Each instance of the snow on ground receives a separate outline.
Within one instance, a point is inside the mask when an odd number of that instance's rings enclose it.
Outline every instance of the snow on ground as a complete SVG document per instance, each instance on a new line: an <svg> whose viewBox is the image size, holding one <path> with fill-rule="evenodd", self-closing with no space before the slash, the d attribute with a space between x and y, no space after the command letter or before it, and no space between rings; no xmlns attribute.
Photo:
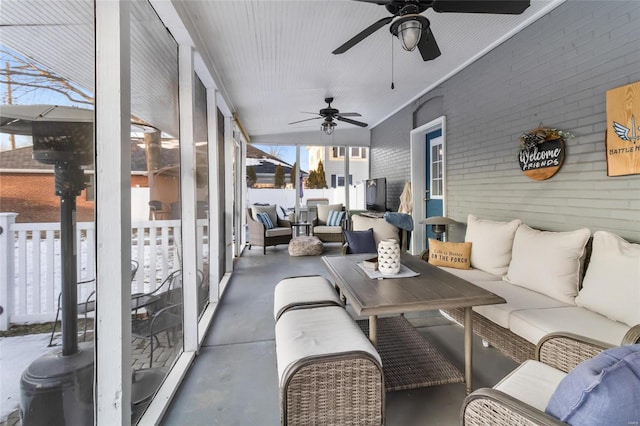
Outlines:
<svg viewBox="0 0 640 426"><path fill-rule="evenodd" d="M31 363L42 355L52 350L60 350L60 348L53 348L47 347L50 335L48 334L36 334L30 335L0 338L0 421L4 420L14 411L19 408L20 402L20 379L24 371Z"/></svg>

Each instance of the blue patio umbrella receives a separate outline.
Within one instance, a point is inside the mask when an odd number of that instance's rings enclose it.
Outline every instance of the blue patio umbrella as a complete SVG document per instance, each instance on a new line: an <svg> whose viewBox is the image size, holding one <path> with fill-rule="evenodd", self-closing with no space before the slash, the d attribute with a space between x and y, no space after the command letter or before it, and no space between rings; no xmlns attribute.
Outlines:
<svg viewBox="0 0 640 426"><path fill-rule="evenodd" d="M299 197L301 200L304 196L303 187L303 177L301 172L300 171L299 178Z"/></svg>

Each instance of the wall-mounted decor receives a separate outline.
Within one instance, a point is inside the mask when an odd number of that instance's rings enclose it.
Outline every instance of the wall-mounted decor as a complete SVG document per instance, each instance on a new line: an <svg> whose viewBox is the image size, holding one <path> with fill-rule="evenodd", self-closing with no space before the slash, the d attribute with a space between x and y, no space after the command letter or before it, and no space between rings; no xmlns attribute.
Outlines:
<svg viewBox="0 0 640 426"><path fill-rule="evenodd" d="M571 133L551 128L544 128L541 123L540 126L525 133L520 138L521 143L518 155L519 164L524 175L534 180L544 180L548 179L557 173L563 163L565 155L565 149L564 144L565 140L574 136Z"/></svg>
<svg viewBox="0 0 640 426"><path fill-rule="evenodd" d="M640 174L640 81L610 90L606 92L606 103L607 125L605 140L606 144L607 176L617 176L635 174Z"/></svg>

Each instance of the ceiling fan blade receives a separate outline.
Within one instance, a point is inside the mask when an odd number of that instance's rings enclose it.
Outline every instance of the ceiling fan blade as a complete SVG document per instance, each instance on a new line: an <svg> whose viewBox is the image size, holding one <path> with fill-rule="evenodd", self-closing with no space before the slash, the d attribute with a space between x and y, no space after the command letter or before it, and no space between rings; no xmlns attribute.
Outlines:
<svg viewBox="0 0 640 426"><path fill-rule="evenodd" d="M392 2L390 1L392 0L354 0L357 1L363 2L374 3L380 5L385 5Z"/></svg>
<svg viewBox="0 0 640 426"><path fill-rule="evenodd" d="M344 113L340 112L342 113L337 114L338 116L347 117L353 117L360 116L362 115L356 112L350 112Z"/></svg>
<svg viewBox="0 0 640 426"><path fill-rule="evenodd" d="M468 13L510 14L522 14L530 5L530 0L499 0L495 1L473 0L466 0L462 1L454 0L434 0L432 7L434 11L439 12Z"/></svg>
<svg viewBox="0 0 640 426"><path fill-rule="evenodd" d="M424 61L432 60L440 56L441 52L439 48L432 32L430 29L426 29L422 35L419 42L417 47L421 54Z"/></svg>
<svg viewBox="0 0 640 426"><path fill-rule="evenodd" d="M290 124L295 124L308 121L315 120L323 118L324 117L318 116L320 117L317 117L301 120L289 123L287 124L292 125Z"/></svg>
<svg viewBox="0 0 640 426"><path fill-rule="evenodd" d="M369 125L368 124L354 120L348 119L339 115L335 117L337 120L352 124L358 126L362 127L366 127Z"/></svg>
<svg viewBox="0 0 640 426"><path fill-rule="evenodd" d="M379 29L388 24L393 20L393 16L389 16L381 19L377 21L356 35L339 47L332 52L334 54L341 54L345 52L354 46Z"/></svg>

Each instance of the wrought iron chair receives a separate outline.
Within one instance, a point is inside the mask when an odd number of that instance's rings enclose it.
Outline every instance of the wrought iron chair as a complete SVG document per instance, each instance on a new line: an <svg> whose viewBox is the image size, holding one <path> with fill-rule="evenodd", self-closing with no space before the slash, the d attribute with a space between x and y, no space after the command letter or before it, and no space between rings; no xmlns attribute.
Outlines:
<svg viewBox="0 0 640 426"><path fill-rule="evenodd" d="M95 311L96 306L95 295L95 284L93 290L89 292L85 299L77 305L77 313L84 319L83 328L83 341L87 340L86 339L88 320L88 314ZM56 317L53 326L48 347L54 346L53 341L61 310L61 299L62 293L59 293L57 305ZM131 260L131 270L130 277L132 282L134 279L140 264L135 260ZM86 284L95 283L95 278L90 280L83 281L76 283L80 286Z"/></svg>
<svg viewBox="0 0 640 426"><path fill-rule="evenodd" d="M83 329L83 341L86 340L88 317L88 313L95 311L95 278L89 280L78 282L77 285L82 286L86 284L94 283L94 288L82 302L77 304L77 310L78 316L82 316L84 320ZM49 342L48 347L56 346L53 342L57 325L60 320L60 315L62 308L61 302L62 292L60 292L58 296L56 315L52 329Z"/></svg>
<svg viewBox="0 0 640 426"><path fill-rule="evenodd" d="M150 356L149 367L153 366L154 339L157 346L162 346L158 337L159 333L166 333L168 345L172 348L172 341L175 337L176 332L182 325L182 305L183 301L182 284L182 270L176 270L169 275L158 288L151 292L132 295L132 308L135 314L132 323L132 336L150 340ZM198 290L204 283L204 274L198 270L197 281ZM139 308L145 308L146 315L137 315Z"/></svg>

